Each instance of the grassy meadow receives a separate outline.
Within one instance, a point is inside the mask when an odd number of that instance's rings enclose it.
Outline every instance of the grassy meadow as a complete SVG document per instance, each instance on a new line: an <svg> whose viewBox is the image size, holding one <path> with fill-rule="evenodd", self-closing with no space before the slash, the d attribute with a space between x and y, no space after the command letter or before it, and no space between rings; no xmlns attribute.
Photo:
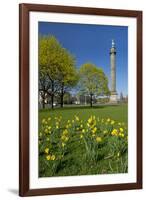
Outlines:
<svg viewBox="0 0 146 200"><path fill-rule="evenodd" d="M103 174L126 173L128 170L128 137L127 126L128 108L126 104L121 105L120 104L116 105L112 105L94 106L91 108L87 106L81 106L69 107L50 109L44 109L39 111L39 177L62 176L82 175L99 174Z"/></svg>

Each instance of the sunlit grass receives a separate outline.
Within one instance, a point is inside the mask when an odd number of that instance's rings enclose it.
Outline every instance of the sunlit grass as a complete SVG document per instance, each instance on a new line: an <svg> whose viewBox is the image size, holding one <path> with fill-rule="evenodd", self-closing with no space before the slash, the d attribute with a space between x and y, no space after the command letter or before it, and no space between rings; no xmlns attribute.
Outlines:
<svg viewBox="0 0 146 200"><path fill-rule="evenodd" d="M105 106L89 108L90 107L62 108L64 109L57 108L53 110L47 110L40 111L39 122L40 122L39 137L39 176L43 177L52 176L66 176L75 175L98 174L123 173L127 172L128 168L127 147L128 147L127 142L128 137L127 128L127 105L118 105L116 106Z"/></svg>

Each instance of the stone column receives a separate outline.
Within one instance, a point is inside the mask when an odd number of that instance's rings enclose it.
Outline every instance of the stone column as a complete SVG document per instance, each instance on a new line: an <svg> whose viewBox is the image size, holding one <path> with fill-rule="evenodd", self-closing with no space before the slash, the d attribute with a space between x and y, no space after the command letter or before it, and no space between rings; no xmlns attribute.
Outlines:
<svg viewBox="0 0 146 200"><path fill-rule="evenodd" d="M111 91L110 102L113 103L117 103L118 99L118 96L116 90L116 50L114 40L112 40L112 46L110 50L110 57L111 73Z"/></svg>

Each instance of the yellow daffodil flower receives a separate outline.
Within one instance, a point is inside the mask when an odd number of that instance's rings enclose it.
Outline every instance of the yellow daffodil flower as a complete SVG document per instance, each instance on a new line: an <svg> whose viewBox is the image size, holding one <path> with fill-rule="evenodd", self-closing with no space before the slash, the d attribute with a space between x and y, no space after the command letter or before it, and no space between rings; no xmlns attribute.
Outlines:
<svg viewBox="0 0 146 200"><path fill-rule="evenodd" d="M50 130L46 129L44 131L46 134L50 132L48 131Z"/></svg>
<svg viewBox="0 0 146 200"><path fill-rule="evenodd" d="M42 120L42 124L45 124L46 120L45 118L43 119Z"/></svg>
<svg viewBox="0 0 146 200"><path fill-rule="evenodd" d="M48 160L50 160L51 159L51 155L47 155L46 158Z"/></svg>
<svg viewBox="0 0 146 200"><path fill-rule="evenodd" d="M93 128L92 133L96 133L97 129L95 126L94 129Z"/></svg>
<svg viewBox="0 0 146 200"><path fill-rule="evenodd" d="M51 158L51 160L55 160L56 156L55 158L55 155L52 155Z"/></svg>
<svg viewBox="0 0 146 200"><path fill-rule="evenodd" d="M48 121L52 120L50 119L52 118L48 117Z"/></svg>
<svg viewBox="0 0 146 200"><path fill-rule="evenodd" d="M111 125L115 124L115 121L113 119L111 122Z"/></svg>
<svg viewBox="0 0 146 200"><path fill-rule="evenodd" d="M110 122L110 118L109 119L108 117L107 122Z"/></svg>
<svg viewBox="0 0 146 200"><path fill-rule="evenodd" d="M104 135L105 134L109 132L106 130L103 131Z"/></svg>
<svg viewBox="0 0 146 200"><path fill-rule="evenodd" d="M113 135L117 136L118 134L118 133L117 129L113 129L111 133Z"/></svg>
<svg viewBox="0 0 146 200"><path fill-rule="evenodd" d="M49 148L46 148L45 151L46 154L48 154L49 150Z"/></svg>
<svg viewBox="0 0 146 200"><path fill-rule="evenodd" d="M81 140L83 137L82 133L80 136Z"/></svg>
<svg viewBox="0 0 146 200"><path fill-rule="evenodd" d="M82 133L85 133L85 129L82 129Z"/></svg>
<svg viewBox="0 0 146 200"><path fill-rule="evenodd" d="M122 128L120 128L120 131L123 132L125 130Z"/></svg>
<svg viewBox="0 0 146 200"><path fill-rule="evenodd" d="M77 121L79 121L79 117L75 115L76 122Z"/></svg>
<svg viewBox="0 0 146 200"><path fill-rule="evenodd" d="M96 142L101 142L102 140L102 138L100 137L96 137Z"/></svg>
<svg viewBox="0 0 146 200"><path fill-rule="evenodd" d="M65 143L62 143L62 147L66 146L65 145Z"/></svg>

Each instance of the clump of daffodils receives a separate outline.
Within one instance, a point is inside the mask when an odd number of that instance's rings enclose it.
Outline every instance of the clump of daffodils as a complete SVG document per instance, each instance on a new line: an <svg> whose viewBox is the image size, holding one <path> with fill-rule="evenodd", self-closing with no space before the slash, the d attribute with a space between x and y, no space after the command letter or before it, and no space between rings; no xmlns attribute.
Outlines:
<svg viewBox="0 0 146 200"><path fill-rule="evenodd" d="M97 130L96 124L97 126L97 124L95 116L91 116L87 121L87 126L89 129L93 137L95 137Z"/></svg>
<svg viewBox="0 0 146 200"><path fill-rule="evenodd" d="M56 156L54 155L47 155L46 158L46 160L50 161L48 160L50 160L54 161L56 158Z"/></svg>
<svg viewBox="0 0 146 200"><path fill-rule="evenodd" d="M73 119L69 119L64 123L63 119L62 121L62 116L58 116L53 118L49 117L47 118L43 118L41 121L41 127L39 133L39 146L43 145L44 146L42 152L43 150L44 158L48 161L54 161L55 163L55 160L61 159L65 156L63 152L70 146L67 145L70 145L70 141L79 141L83 144L88 142L89 140L91 145L96 146L97 146L98 149L98 144L101 143L105 144L104 143L108 138L113 137L118 140L121 141L126 141L126 143L128 139L127 132L127 128L125 124L120 122L118 122L108 117L109 118L101 118L94 116L96 115L91 115L88 119L84 120L78 117L80 116L76 115L75 115ZM118 158L120 155L120 151L119 150L116 154ZM57 140L54 142L55 138ZM54 143L56 146L54 148ZM55 148L59 148L56 150Z"/></svg>

